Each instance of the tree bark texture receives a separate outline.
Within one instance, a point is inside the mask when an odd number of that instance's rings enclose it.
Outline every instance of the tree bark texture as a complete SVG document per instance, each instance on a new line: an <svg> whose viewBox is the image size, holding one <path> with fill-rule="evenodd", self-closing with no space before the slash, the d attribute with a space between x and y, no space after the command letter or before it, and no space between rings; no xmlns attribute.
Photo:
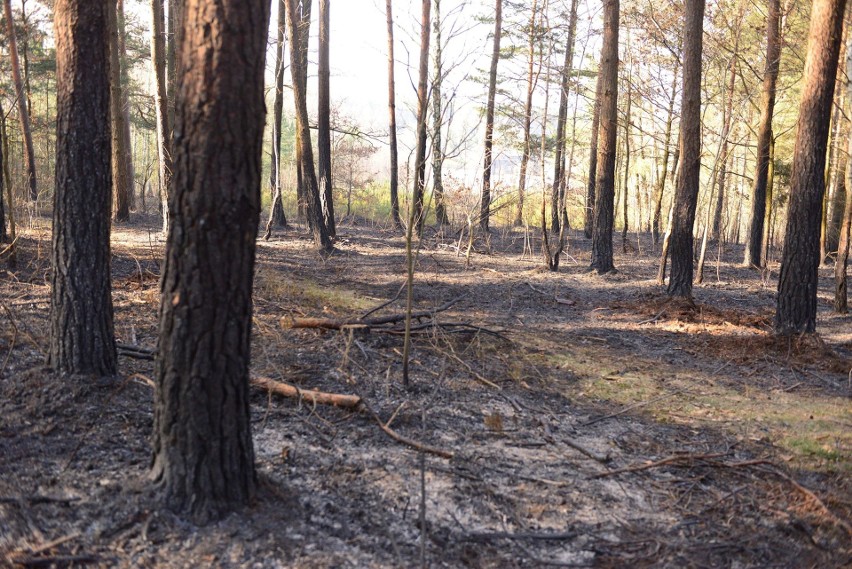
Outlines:
<svg viewBox="0 0 852 569"><path fill-rule="evenodd" d="M602 99L601 86L603 78L601 69L599 69L596 85L595 98L591 129L589 160L589 167L587 180L584 225L584 235L588 238L592 238L595 219L596 187L596 179L598 166L598 144L600 124L601 103Z"/></svg>
<svg viewBox="0 0 852 569"><path fill-rule="evenodd" d="M812 9L796 140L791 175L789 204L778 289L775 329L778 334L789 335L815 331L816 322L820 220L825 187L824 177L829 124L841 38L845 0L815 0Z"/></svg>
<svg viewBox="0 0 852 569"><path fill-rule="evenodd" d="M273 135L271 143L271 151L272 163L270 171L270 184L272 200L270 210L270 215L266 228L265 238L269 239L273 227L287 227L287 222L283 207L282 194L281 165L281 145L282 135L281 131L283 114L283 85L285 61L286 6L284 0L278 0L277 35L275 67L275 96L273 106Z"/></svg>
<svg viewBox="0 0 852 569"><path fill-rule="evenodd" d="M113 216L116 221L127 221L129 217L129 190L128 169L126 163L128 153L125 144L124 130L125 126L125 116L122 109L123 97L121 79L121 62L119 45L118 4L115 0L110 0L109 28L110 50L110 106L112 141L112 174L114 197L114 211Z"/></svg>
<svg viewBox="0 0 852 569"><path fill-rule="evenodd" d="M127 36L126 29L126 20L124 8L124 0L118 0L117 7L119 39L119 54L121 69L120 75L122 91L121 109L123 120L122 138L126 157L124 163L127 170L128 189L128 202L131 209L135 207L135 175L131 132L129 92L130 80L126 41Z"/></svg>
<svg viewBox="0 0 852 569"><path fill-rule="evenodd" d="M537 81L535 73L535 45L537 28L536 23L536 18L538 14L538 0L533 0L528 25L527 52L527 88L523 118L523 133L522 152L519 173L517 206L513 224L517 226L523 225L523 212L526 189L527 170L531 151L530 132L531 128L533 96Z"/></svg>
<svg viewBox="0 0 852 569"><path fill-rule="evenodd" d="M426 125L428 102L428 68L430 33L431 11L431 0L422 0L421 21L421 40L419 61L417 118L416 129L416 144L414 162L415 179L412 193L411 212L410 222L414 223L417 234L421 234L424 221L424 206L426 163L427 130Z"/></svg>
<svg viewBox="0 0 852 569"><path fill-rule="evenodd" d="M499 59L500 45L502 26L502 0L495 0L495 27L493 37L493 43L492 56L490 64L486 113L484 153L483 182L481 196L479 223L481 231L488 233L489 228L491 200L491 185L493 141L493 133L495 106L496 78Z"/></svg>
<svg viewBox="0 0 852 569"><path fill-rule="evenodd" d="M159 193L161 200L163 223L163 235L168 233L168 191L172 174L171 133L169 114L168 86L166 80L166 59L165 20L163 0L151 0L152 16L152 29L151 56L156 90L155 97L155 106L157 137L157 147L159 182Z"/></svg>
<svg viewBox="0 0 852 569"><path fill-rule="evenodd" d="M761 116L758 130L757 159L751 205L751 219L748 239L745 251L744 266L762 266L761 252L764 226L766 214L766 190L769 168L769 149L772 136L772 123L776 94L776 86L779 68L781 46L780 27L780 0L768 0L767 33L767 48L761 104Z"/></svg>
<svg viewBox="0 0 852 569"><path fill-rule="evenodd" d="M614 270L612 237L614 217L615 171L618 121L617 116L618 61L619 0L604 0L604 11L603 45L599 70L599 99L596 104L600 106L595 184L594 221L592 231L591 269L601 275Z"/></svg>
<svg viewBox="0 0 852 569"><path fill-rule="evenodd" d="M850 250L850 233L852 233L852 160L848 159L849 153L852 153L852 132L850 132L847 142L847 156L845 176L846 191L843 217L840 228L838 244L838 252L835 261L835 285L834 308L836 313L848 313L848 280L847 273ZM852 112L852 42L847 38L845 55L846 85L846 114Z"/></svg>
<svg viewBox="0 0 852 569"><path fill-rule="evenodd" d="M323 220L329 235L333 239L336 235L336 228L333 201L333 189L330 126L330 64L329 60L330 28L330 0L319 0L319 38L318 61L318 103L317 124L318 180Z"/></svg>
<svg viewBox="0 0 852 569"><path fill-rule="evenodd" d="M249 373L252 306L251 296L255 255L255 240L260 209L261 162L264 122L264 78L266 35L257 30L268 30L269 2L264 0L186 0L179 37L174 166L170 199L170 225L161 287L160 328L156 374L153 475L168 507L202 524L219 518L233 509L246 505L254 494L256 483L249 406Z"/></svg>
<svg viewBox="0 0 852 569"><path fill-rule="evenodd" d="M306 95L306 75L302 68L303 60L301 50L292 49L299 44L305 30L299 30L302 21L297 12L296 0L287 0L288 37L290 45L290 62L294 102L296 114L296 142L298 159L297 168L301 172L306 215L316 244L321 250L331 250L333 245L324 222L317 178L314 162L309 128Z"/></svg>
<svg viewBox="0 0 852 569"><path fill-rule="evenodd" d="M398 191L398 153L395 98L394 47L392 0L386 0L386 16L388 43L388 100L389 122L390 170L390 194L392 223L397 230L402 228L400 213Z"/></svg>
<svg viewBox="0 0 852 569"><path fill-rule="evenodd" d="M302 0L297 2L293 15L296 24L295 31L290 38L291 52L295 51L299 64L300 73L298 82L294 81L292 85L303 85L302 97L306 99L306 90L308 71L308 57L312 0ZM315 203L317 208L321 208L321 202L309 194L304 167L305 161L302 154L305 145L311 146L310 137L304 142L301 131L297 125L295 151L297 208L298 218L307 220L308 224L312 231L316 231L313 226L317 213L310 211L311 204ZM290 32L288 27L288 37Z"/></svg>
<svg viewBox="0 0 852 569"><path fill-rule="evenodd" d="M57 143L53 221L49 364L60 373L106 376L115 374L117 357L114 336L110 270L110 238L111 192L109 86L108 20L111 0L57 0L54 12L54 28L57 58Z"/></svg>
<svg viewBox="0 0 852 569"><path fill-rule="evenodd" d="M434 38L433 42L434 56L434 76L432 84L432 157L433 191L435 203L436 223L441 226L449 223L444 197L444 191L442 182L443 152L441 131L443 122L442 87L443 74L441 32L442 25L440 11L440 0L434 0L433 32Z"/></svg>
<svg viewBox="0 0 852 569"><path fill-rule="evenodd" d="M2 144L0 144L0 243L5 243L8 239L8 234L6 228L5 200L6 201L4 192L3 167L5 157L2 148ZM0 113L2 113L2 105L0 105Z"/></svg>
<svg viewBox="0 0 852 569"><path fill-rule="evenodd" d="M551 197L552 206L551 215L551 227L554 234L559 232L563 218L567 219L564 201L565 175L565 154L566 138L565 134L568 110L568 98L570 86L569 82L572 71L575 36L577 21L577 10L578 0L572 0L569 17L569 26L566 41L565 56L561 73L560 102L558 112L556 136L556 147L554 163L554 176Z"/></svg>
<svg viewBox="0 0 852 569"><path fill-rule="evenodd" d="M17 101L22 134L24 139L24 152L26 160L27 181L30 193L30 199L35 201L38 197L35 157L30 122L29 112L27 106L27 99L19 61L13 16L11 8L11 0L3 0L7 31L8 48L11 62L12 75Z"/></svg>
<svg viewBox="0 0 852 569"><path fill-rule="evenodd" d="M701 77L703 21L705 5L704 0L686 0L684 7L683 82L681 109L681 169L676 186L670 245L671 271L667 291L670 296L691 298L693 279L693 234L700 179L701 157Z"/></svg>

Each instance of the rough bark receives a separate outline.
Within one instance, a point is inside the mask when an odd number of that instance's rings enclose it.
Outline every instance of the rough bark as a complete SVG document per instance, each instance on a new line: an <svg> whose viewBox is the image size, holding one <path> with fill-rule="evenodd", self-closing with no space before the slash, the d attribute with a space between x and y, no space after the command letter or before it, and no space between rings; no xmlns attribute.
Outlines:
<svg viewBox="0 0 852 569"><path fill-rule="evenodd" d="M780 29L780 0L768 0L766 63L764 74L761 107L761 116L758 131L756 170L752 192L750 226L743 264L747 266L762 266L761 252L764 226L766 214L766 189L769 167L769 148L772 135L772 123L776 94L776 86L779 68L781 46Z"/></svg>
<svg viewBox="0 0 852 569"><path fill-rule="evenodd" d="M281 131L283 112L283 83L285 62L284 58L285 52L286 11L285 0L278 0L277 36L275 68L275 96L273 106L273 134L271 144L271 153L272 161L269 183L272 197L270 209L270 213L265 232L265 239L269 239L273 227L287 227L287 222L283 207L282 196L281 167L281 145L282 135Z"/></svg>
<svg viewBox="0 0 852 569"><path fill-rule="evenodd" d="M705 0L686 0L684 7L683 84L681 108L681 121L680 150L681 168L676 187L670 244L671 270L667 291L670 296L692 298L693 270L693 232L699 187L701 161L701 77L703 21Z"/></svg>
<svg viewBox="0 0 852 569"><path fill-rule="evenodd" d="M336 237L336 229L333 199L333 192L330 123L330 64L329 60L330 28L330 0L319 0L319 36L318 59L318 101L317 124L317 149L318 159L317 163L319 191L322 207L322 217L328 233L331 238Z"/></svg>
<svg viewBox="0 0 852 569"><path fill-rule="evenodd" d="M0 101L0 178L5 189L5 195L7 207L6 216L8 218L9 228L7 236L11 243L6 259L9 266L14 268L16 264L16 230L14 204L12 190L11 177L8 159L8 145L5 116L2 105L2 101Z"/></svg>
<svg viewBox="0 0 852 569"><path fill-rule="evenodd" d="M135 174L133 156L133 150L131 133L129 91L130 84L129 65L127 56L126 37L126 21L124 7L124 0L118 0L117 7L119 42L119 59L121 67L120 77L122 90L121 108L123 123L122 135L125 154L124 164L127 170L126 174L128 182L128 202L131 209L135 207Z"/></svg>
<svg viewBox="0 0 852 569"><path fill-rule="evenodd" d="M604 20L603 43L599 73L599 114L598 141L595 182L594 221L592 231L591 269L600 274L614 271L612 238L614 213L615 171L617 136L618 41L619 27L619 0L604 0Z"/></svg>
<svg viewBox="0 0 852 569"><path fill-rule="evenodd" d="M835 261L834 273L835 281L834 310L838 313L848 313L848 281L847 274L852 228L852 160L847 159L852 151L852 132L850 132L847 148L847 158L845 176L846 195L843 216L839 232L838 251ZM846 73L846 114L852 112L852 42L847 38L845 67Z"/></svg>
<svg viewBox="0 0 852 569"><path fill-rule="evenodd" d="M290 39L291 52L295 51L298 60L300 72L298 82L294 81L292 85L303 85L302 97L306 99L306 90L308 70L308 54L310 34L310 25L312 6L312 0L302 0L297 3L297 8L293 13L294 20L297 24L294 32ZM302 220L306 219L310 228L315 232L314 225L317 213L309 211L314 202L317 208L321 208L321 202L309 195L308 184L303 166L305 160L302 153L305 146L311 147L311 141L309 137L305 141L299 128L297 126L295 150L297 208L298 218Z"/></svg>
<svg viewBox="0 0 852 569"><path fill-rule="evenodd" d="M576 27L578 18L577 13L578 0L572 0L569 17L569 26L566 41L565 56L561 73L560 102L558 112L556 136L556 147L554 163L554 176L551 197L552 204L551 219L551 225L553 233L559 233L562 219L567 219L564 200L565 176L565 154L566 138L565 134L568 110L568 98L570 86L569 81L572 73L573 57Z"/></svg>
<svg viewBox="0 0 852 569"><path fill-rule="evenodd" d="M167 71L167 91L168 113L168 125L175 126L175 99L176 77L176 65L178 54L178 44L177 40L182 21L182 6L186 0L168 0L167 27L167 31L168 39L166 55Z"/></svg>
<svg viewBox="0 0 852 569"><path fill-rule="evenodd" d="M298 161L297 168L301 173L305 203L305 211L316 245L324 251L334 248L323 219L321 201L314 162L309 128L306 95L306 75L302 68L303 60L301 50L293 49L299 42L304 30L299 30L302 21L297 14L297 0L287 0L287 27L290 50L290 63L296 119L296 141Z"/></svg>
<svg viewBox="0 0 852 569"><path fill-rule="evenodd" d="M775 329L778 334L789 335L815 331L816 322L820 219L825 187L824 174L831 107L835 86L834 80L840 48L845 0L815 0L812 10L795 148L793 157L788 214L779 280Z"/></svg>
<svg viewBox="0 0 852 569"><path fill-rule="evenodd" d="M119 47L118 2L110 0L109 7L110 91L110 108L112 145L111 143L112 156L111 161L114 198L114 209L113 216L116 221L127 221L129 217L129 187L128 172L126 161L128 153L125 147L125 140L123 132L125 127L125 116L122 109L123 97L122 93L120 51Z"/></svg>
<svg viewBox="0 0 852 569"><path fill-rule="evenodd" d="M390 170L390 187L391 215L393 224L396 229L402 229L400 214L398 191L398 153L395 98L394 47L392 0L386 0L386 16L388 43L388 100L389 122Z"/></svg>
<svg viewBox="0 0 852 569"><path fill-rule="evenodd" d="M595 100L591 129L589 157L589 167L587 180L584 222L584 235L588 238L592 238L595 219L595 205L597 197L596 192L596 179L598 168L598 144L600 125L601 102L602 98L601 92L602 74L600 68L599 70L596 83Z"/></svg>
<svg viewBox="0 0 852 569"><path fill-rule="evenodd" d="M60 373L106 376L116 373L116 355L111 294L110 261L110 236L111 194L108 25L110 1L58 0L54 12L54 29L57 58L57 150L53 218L49 364Z"/></svg>
<svg viewBox="0 0 852 569"><path fill-rule="evenodd" d="M156 370L153 476L168 508L204 524L248 503L255 491L256 481L249 409L249 374L252 309L251 297L257 226L259 220L264 107L263 81L266 34L256 32L268 29L269 2L265 0L187 0L184 5L184 21L179 37L174 165L170 206L171 220L161 287L160 332Z"/></svg>
<svg viewBox="0 0 852 569"><path fill-rule="evenodd" d="M483 182L481 196L479 221L480 229L484 232L489 232L491 197L491 184L494 114L495 110L496 77L499 58L502 23L502 0L495 0L495 23L492 54L490 65L486 113L484 153Z"/></svg>
<svg viewBox="0 0 852 569"><path fill-rule="evenodd" d="M418 95L416 133L416 145L414 157L414 167L415 175L413 183L411 219L418 235L421 234L424 221L424 207L427 131L426 124L428 101L428 68L430 33L431 9L431 0L422 0L421 21L421 41L420 48L417 97Z"/></svg>
<svg viewBox="0 0 852 569"><path fill-rule="evenodd" d="M166 61L165 18L163 0L151 0L152 22L151 55L155 85L155 105L157 140L157 147L159 182L159 193L161 197L163 226L163 234L167 234L168 228L168 191L172 170L171 141L171 131L169 119L169 110L168 87L166 79Z"/></svg>
<svg viewBox="0 0 852 569"><path fill-rule="evenodd" d="M432 85L432 156L433 190L435 203L436 221L437 225L445 225L449 223L445 202L442 178L443 160L444 162L441 131L443 119L442 100L442 91L441 91L443 76L441 32L440 0L434 0L433 34L434 56L433 60L434 74Z"/></svg>
<svg viewBox="0 0 852 569"><path fill-rule="evenodd" d="M35 157L30 122L30 118L27 106L27 97L21 72L18 54L14 23L11 7L11 0L3 0L6 25L7 37L12 73L12 77L15 89L15 95L17 99L19 119L24 140L24 153L26 161L27 181L31 200L36 200L38 196Z"/></svg>
<svg viewBox="0 0 852 569"><path fill-rule="evenodd" d="M521 226L523 222L523 212L525 196L527 172L531 149L530 144L530 133L531 129L533 96L537 80L535 73L535 58L536 20L538 9L538 0L533 0L528 24L527 63L527 79L526 84L527 88L523 118L523 137L518 186L518 198L514 222L514 226Z"/></svg>

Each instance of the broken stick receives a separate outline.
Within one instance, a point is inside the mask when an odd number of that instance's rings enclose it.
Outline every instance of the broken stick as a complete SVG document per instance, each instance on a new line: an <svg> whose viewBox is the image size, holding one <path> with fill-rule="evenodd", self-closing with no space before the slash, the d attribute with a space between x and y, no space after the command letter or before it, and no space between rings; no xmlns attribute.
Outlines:
<svg viewBox="0 0 852 569"><path fill-rule="evenodd" d="M270 378L260 377L252 377L251 384L285 397L303 399L313 404L324 404L353 409L360 407L362 401L360 397L353 395L330 393L312 390L304 390L288 383L277 381Z"/></svg>

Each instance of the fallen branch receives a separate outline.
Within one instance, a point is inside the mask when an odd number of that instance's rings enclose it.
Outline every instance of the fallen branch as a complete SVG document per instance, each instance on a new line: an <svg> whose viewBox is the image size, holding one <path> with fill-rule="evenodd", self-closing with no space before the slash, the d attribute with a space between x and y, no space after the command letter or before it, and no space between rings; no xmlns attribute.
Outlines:
<svg viewBox="0 0 852 569"><path fill-rule="evenodd" d="M90 555L64 555L40 557L34 557L23 555L12 555L9 560L15 565L20 565L26 567L38 567L69 566L73 564L98 564L104 562L103 559Z"/></svg>
<svg viewBox="0 0 852 569"><path fill-rule="evenodd" d="M665 399L672 397L683 391L679 389L658 397L631 405L617 412L593 419L579 425L585 427L607 419L616 417L635 409Z"/></svg>
<svg viewBox="0 0 852 569"><path fill-rule="evenodd" d="M852 536L852 527L846 522L833 513L815 493L800 484L791 477L776 468L770 468L768 469L761 469L772 473L783 479L789 483L798 491L813 502L819 510L836 524L842 528L849 536Z"/></svg>
<svg viewBox="0 0 852 569"><path fill-rule="evenodd" d="M305 400L313 404L322 404L331 405L343 408L357 409L361 405L362 401L360 397L353 395L330 393L312 390L304 390L290 384L263 377L252 377L251 384L281 396Z"/></svg>
<svg viewBox="0 0 852 569"><path fill-rule="evenodd" d="M454 453L422 443L401 435L389 427L387 423L383 422L379 416L367 405L363 404L362 408L370 414L381 429L384 432L393 439L412 448L420 451L447 459L453 459Z"/></svg>
<svg viewBox="0 0 852 569"><path fill-rule="evenodd" d="M569 531L562 532L519 532L515 533L507 532L479 532L468 534L465 538L466 541L488 541L498 539L521 540L561 540L572 539L578 536L578 531Z"/></svg>
<svg viewBox="0 0 852 569"><path fill-rule="evenodd" d="M593 475L589 479L595 479L612 476L629 472L635 472L663 466L679 462L718 458L729 455L730 451L720 453L698 454L682 454L669 456L656 461L651 461Z"/></svg>
<svg viewBox="0 0 852 569"><path fill-rule="evenodd" d="M321 318L282 317L280 321L281 327L287 329L303 328L314 329L326 329L339 330L352 328L357 329L364 329L368 331L372 328L401 322L406 319L406 313L398 313L380 317L370 318L359 318L348 320ZM462 298L458 297L434 309L415 312L411 314L411 319L418 319L431 317L440 312L448 310Z"/></svg>

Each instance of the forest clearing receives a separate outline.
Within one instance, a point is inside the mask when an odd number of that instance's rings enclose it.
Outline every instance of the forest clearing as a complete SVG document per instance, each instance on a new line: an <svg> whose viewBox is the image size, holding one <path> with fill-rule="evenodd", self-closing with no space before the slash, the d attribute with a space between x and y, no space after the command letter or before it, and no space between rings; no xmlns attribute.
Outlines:
<svg viewBox="0 0 852 569"><path fill-rule="evenodd" d="M726 250L704 285L696 286L694 309L669 300L655 281L657 260L649 235L632 236L630 254L615 254L618 272L602 278L587 271L588 239L572 231L561 273L543 270L538 254L525 253L523 230L496 232L490 255L477 242L468 264L456 233L426 229L415 276L415 311L456 303L426 319L413 342L410 390L401 386L401 336L389 329L318 330L281 327L294 318L354 319L389 301L375 316L404 313L404 240L395 231L364 221L340 224L336 252L325 260L308 245L310 236L294 228L258 244L251 374L313 390L361 396L368 410L346 409L280 397L256 386L251 393L251 416L260 491L249 507L200 529L157 507L149 481L153 362L138 357L157 346L158 282L163 245L154 222L115 227L112 235L116 341L143 351L120 350L118 376L100 381L59 379L43 366L47 329L46 228L28 233L21 242L19 268L1 279L4 317L13 327L0 327L2 430L0 437L0 532L4 563L72 559L80 566L139 567L412 567L521 567L540 566L619 567L843 567L852 562L852 433L852 332L848 317L831 314L830 278L822 278L818 317L820 337L777 339L770 330L775 293L772 276L738 266L738 248ZM379 421L399 435L452 457L415 449L388 436Z"/></svg>

